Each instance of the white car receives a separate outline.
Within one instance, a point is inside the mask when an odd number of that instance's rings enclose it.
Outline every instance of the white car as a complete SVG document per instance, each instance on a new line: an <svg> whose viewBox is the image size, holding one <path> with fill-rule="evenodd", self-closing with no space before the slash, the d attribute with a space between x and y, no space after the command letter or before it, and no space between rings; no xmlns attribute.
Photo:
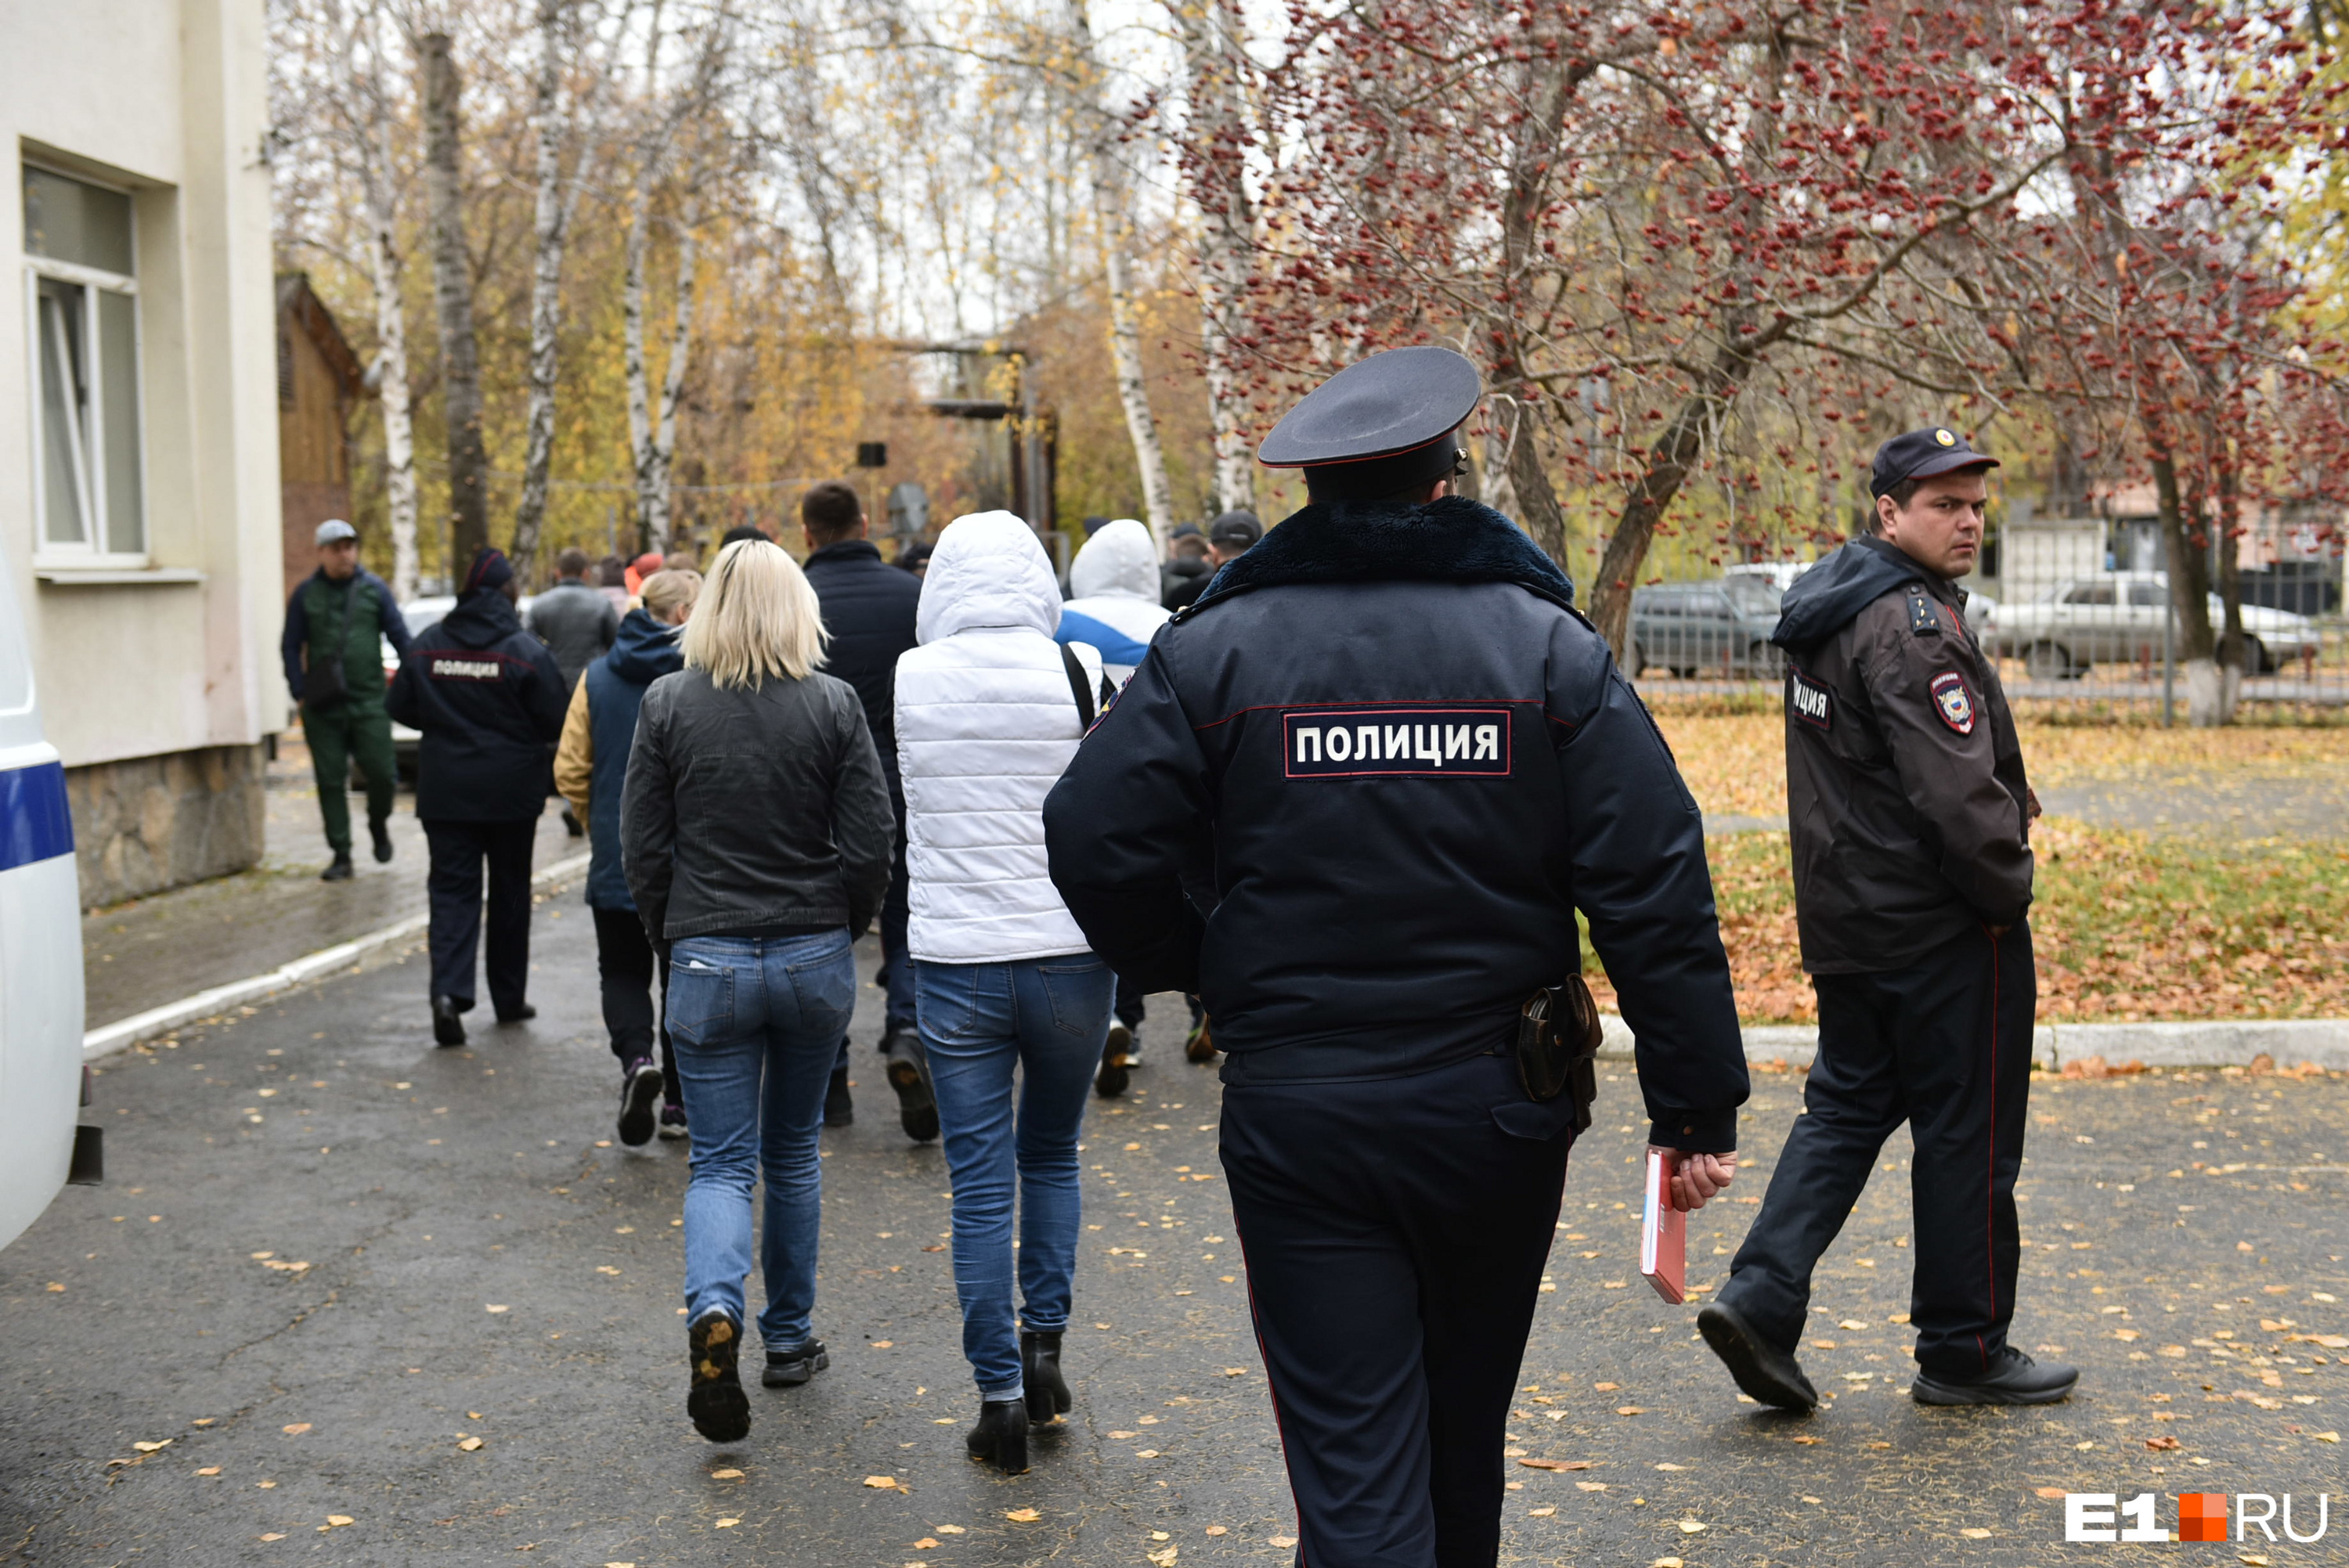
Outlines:
<svg viewBox="0 0 2349 1568"><path fill-rule="evenodd" d="M2004 655L2022 658L2032 679L2079 678L2095 663L2149 663L2162 657L2169 603L2166 573L2122 573L2058 583L2033 602L1999 605L1990 623L1996 645ZM2322 635L2308 616L2247 604L2241 610L2249 674L2272 674L2286 664L2322 653ZM2222 602L2215 593L2208 600L2213 629L2223 624Z"/></svg>
<svg viewBox="0 0 2349 1568"><path fill-rule="evenodd" d="M39 1215L67 1179L96 1180L98 1129L76 1129L83 1088L84 991L78 872L64 773L58 752L43 737L34 678L23 635L20 603L5 567L0 569L0 1246L15 1239Z"/></svg>

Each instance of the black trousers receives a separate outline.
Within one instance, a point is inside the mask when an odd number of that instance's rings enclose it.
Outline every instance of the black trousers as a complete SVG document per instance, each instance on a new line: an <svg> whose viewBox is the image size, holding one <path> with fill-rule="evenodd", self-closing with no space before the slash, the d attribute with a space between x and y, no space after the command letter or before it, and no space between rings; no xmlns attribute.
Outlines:
<svg viewBox="0 0 2349 1568"><path fill-rule="evenodd" d="M1806 1090L1806 1113L1796 1119L1774 1171L1764 1202L1719 1296L1787 1350L1797 1346L1809 1305L1812 1272L1858 1200L1885 1142L1905 1119L1912 1131L1913 1280L1910 1308L1920 1370L1964 1378L1984 1370L2003 1347L2013 1310L2020 1242L2013 1191L2023 1148L2035 999L2035 969L2028 925L2020 924L1994 939L1984 927L1965 932L1907 967L1883 973L1816 976L1820 1038Z"/></svg>
<svg viewBox="0 0 2349 1568"><path fill-rule="evenodd" d="M424 820L430 861L428 881L432 995L454 997L462 1011L474 1004L476 950L481 944L484 871L487 882L488 923L485 959L492 1008L502 1017L524 1004L528 973L532 857L536 827L534 819L509 821Z"/></svg>
<svg viewBox="0 0 2349 1568"><path fill-rule="evenodd" d="M1526 1103L1508 1059L1488 1056L1410 1078L1363 1082L1227 1086L1222 1105L1221 1151L1247 1264L1254 1322L1269 1379L1299 1527L1299 1563L1323 1568L1491 1568L1497 1559L1506 1422L1556 1224L1569 1146L1571 1109Z"/></svg>
<svg viewBox="0 0 2349 1568"><path fill-rule="evenodd" d="M667 965L659 959L635 910L592 909L595 932L602 1011L613 1052L623 1067L639 1058L657 1055L663 1068L666 1100L681 1104L674 1057L665 1022ZM663 1018L657 1023L652 990L657 983Z"/></svg>
<svg viewBox="0 0 2349 1568"><path fill-rule="evenodd" d="M1130 1029L1138 1030L1145 1017L1145 994L1139 985L1120 975L1116 981L1113 1002L1113 1017Z"/></svg>

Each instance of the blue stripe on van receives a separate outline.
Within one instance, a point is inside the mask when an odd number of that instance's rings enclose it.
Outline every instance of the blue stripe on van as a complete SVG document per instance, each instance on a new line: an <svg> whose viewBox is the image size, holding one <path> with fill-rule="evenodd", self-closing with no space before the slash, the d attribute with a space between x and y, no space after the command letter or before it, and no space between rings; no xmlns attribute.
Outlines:
<svg viewBox="0 0 2349 1568"><path fill-rule="evenodd" d="M74 852L74 846L64 771L61 763L54 762L0 772L0 872Z"/></svg>

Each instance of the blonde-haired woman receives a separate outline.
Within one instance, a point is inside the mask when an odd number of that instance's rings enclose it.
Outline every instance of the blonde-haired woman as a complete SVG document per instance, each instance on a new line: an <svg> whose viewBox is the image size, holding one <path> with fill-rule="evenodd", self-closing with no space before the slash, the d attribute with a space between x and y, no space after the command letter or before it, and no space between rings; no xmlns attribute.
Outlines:
<svg viewBox="0 0 2349 1568"><path fill-rule="evenodd" d="M730 1443L747 1435L750 1417L737 1369L745 1311L743 1281L752 1264L751 1184L764 1176L764 1227L758 1258L768 1298L760 1320L769 1387L803 1383L829 1360L812 1326L820 1208L818 1129L833 1057L853 1010L856 986L852 944L876 915L889 882L895 825L886 787L858 697L848 684L816 672L825 641L815 596L797 565L775 544L741 541L719 553L682 637L683 670L656 681L645 694L626 778L620 831L627 885L648 934L669 955L667 1018L692 1137L691 1177L684 1202L687 1309L692 1372L688 1413L706 1439Z"/></svg>

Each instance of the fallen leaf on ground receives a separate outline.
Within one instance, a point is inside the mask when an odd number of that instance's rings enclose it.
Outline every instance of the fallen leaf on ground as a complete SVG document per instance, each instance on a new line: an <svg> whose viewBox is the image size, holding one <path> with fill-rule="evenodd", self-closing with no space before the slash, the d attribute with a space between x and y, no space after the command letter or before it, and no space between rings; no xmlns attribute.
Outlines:
<svg viewBox="0 0 2349 1568"><path fill-rule="evenodd" d="M478 1450L484 1446L483 1440L476 1437L468 1436L460 1440L457 1445L460 1451L471 1452Z"/></svg>
<svg viewBox="0 0 2349 1568"><path fill-rule="evenodd" d="M1157 1568L1172 1568L1178 1557L1179 1548L1173 1543L1160 1550L1145 1553L1146 1560Z"/></svg>
<svg viewBox="0 0 2349 1568"><path fill-rule="evenodd" d="M1977 1527L1966 1527L1961 1529L1960 1532L1962 1537L1976 1540L1982 1540L1991 1538L1992 1532L1986 1528Z"/></svg>
<svg viewBox="0 0 2349 1568"><path fill-rule="evenodd" d="M1692 1534L1702 1532L1707 1527L1702 1522L1692 1519L1683 1519L1678 1522L1678 1527L1682 1532Z"/></svg>
<svg viewBox="0 0 2349 1568"><path fill-rule="evenodd" d="M925 1537L913 1543L913 1550L927 1550L936 1548L941 1543L933 1537Z"/></svg>
<svg viewBox="0 0 2349 1568"><path fill-rule="evenodd" d="M1016 1522L1030 1522L1038 1521L1040 1517L1040 1511L1031 1506L1005 1511L1003 1517L1009 1521Z"/></svg>
<svg viewBox="0 0 2349 1568"><path fill-rule="evenodd" d="M222 1471L222 1467L215 1466L200 1469L195 1472L198 1476L207 1477L219 1475Z"/></svg>
<svg viewBox="0 0 2349 1568"><path fill-rule="evenodd" d="M506 1305L485 1305L485 1310L492 1314L506 1314L511 1308Z"/></svg>
<svg viewBox="0 0 2349 1568"><path fill-rule="evenodd" d="M1608 1483L1596 1481L1577 1481L1575 1484L1578 1490L1588 1492L1603 1492L1609 1489Z"/></svg>
<svg viewBox="0 0 2349 1568"><path fill-rule="evenodd" d="M2181 1445L2179 1439L2167 1434L2145 1439L2145 1447L2149 1450L2163 1451L2178 1449Z"/></svg>
<svg viewBox="0 0 2349 1568"><path fill-rule="evenodd" d="M1285 1549L1297 1545L1296 1538L1286 1536L1268 1536L1268 1543L1277 1548Z"/></svg>
<svg viewBox="0 0 2349 1568"><path fill-rule="evenodd" d="M741 1521L738 1518L722 1518L715 1522L715 1528L721 1529L730 1528L738 1526Z"/></svg>
<svg viewBox="0 0 2349 1568"><path fill-rule="evenodd" d="M1527 1511L1529 1517L1549 1517L1554 1516L1557 1511L1553 1506L1534 1509Z"/></svg>
<svg viewBox="0 0 2349 1568"><path fill-rule="evenodd" d="M891 1475L869 1475L864 1479L863 1484L867 1488L886 1490L897 1487L897 1479Z"/></svg>
<svg viewBox="0 0 2349 1568"><path fill-rule="evenodd" d="M2317 1440L2328 1443L2336 1444L2340 1442L2340 1434L2336 1431L2323 1431L2312 1434Z"/></svg>
<svg viewBox="0 0 2349 1568"><path fill-rule="evenodd" d="M1222 1369L1222 1375L1229 1377L1243 1377L1247 1375L1248 1368L1244 1367L1226 1367Z"/></svg>
<svg viewBox="0 0 2349 1568"><path fill-rule="evenodd" d="M1798 1444L1808 1446L1815 1446L1822 1443L1826 1440L1817 1435L1795 1435L1791 1440Z"/></svg>
<svg viewBox="0 0 2349 1568"><path fill-rule="evenodd" d="M1620 1386L1614 1382L1599 1382L1593 1385L1595 1391L1605 1392L1616 1391Z"/></svg>
<svg viewBox="0 0 2349 1568"><path fill-rule="evenodd" d="M744 1473L741 1470L735 1468L724 1468L710 1472L712 1479L722 1480L735 1480L743 1479Z"/></svg>
<svg viewBox="0 0 2349 1568"><path fill-rule="evenodd" d="M932 1527L937 1534L957 1534L966 1532L965 1527L950 1524L944 1524Z"/></svg>
<svg viewBox="0 0 2349 1568"><path fill-rule="evenodd" d="M274 1542L286 1538L283 1532L271 1532L260 1535L258 1539L263 1542Z"/></svg>
<svg viewBox="0 0 2349 1568"><path fill-rule="evenodd" d="M1210 1536L1220 1536L1227 1532L1226 1527L1220 1525L1212 1525L1206 1528L1205 1533Z"/></svg>
<svg viewBox="0 0 2349 1568"><path fill-rule="evenodd" d="M1616 1408L1615 1413L1620 1416L1629 1417L1645 1413L1645 1407L1627 1406Z"/></svg>
<svg viewBox="0 0 2349 1568"><path fill-rule="evenodd" d="M2059 1487L2040 1487L2035 1489L2035 1495L2045 1500L2060 1500L2068 1495L2066 1489Z"/></svg>
<svg viewBox="0 0 2349 1568"><path fill-rule="evenodd" d="M312 1429L312 1423L301 1422L285 1425L281 1429L286 1435L301 1435Z"/></svg>
<svg viewBox="0 0 2349 1568"><path fill-rule="evenodd" d="M132 1445L133 1449L141 1453L151 1453L156 1452L171 1445L172 1439L167 1439L155 1441L135 1441Z"/></svg>
<svg viewBox="0 0 2349 1568"><path fill-rule="evenodd" d="M1516 1461L1523 1467L1559 1472L1586 1470L1591 1467L1590 1461L1568 1461L1550 1459L1526 1458Z"/></svg>
<svg viewBox="0 0 2349 1568"><path fill-rule="evenodd" d="M357 1522L352 1516L341 1515L327 1515L327 1525L331 1528L348 1526Z"/></svg>

